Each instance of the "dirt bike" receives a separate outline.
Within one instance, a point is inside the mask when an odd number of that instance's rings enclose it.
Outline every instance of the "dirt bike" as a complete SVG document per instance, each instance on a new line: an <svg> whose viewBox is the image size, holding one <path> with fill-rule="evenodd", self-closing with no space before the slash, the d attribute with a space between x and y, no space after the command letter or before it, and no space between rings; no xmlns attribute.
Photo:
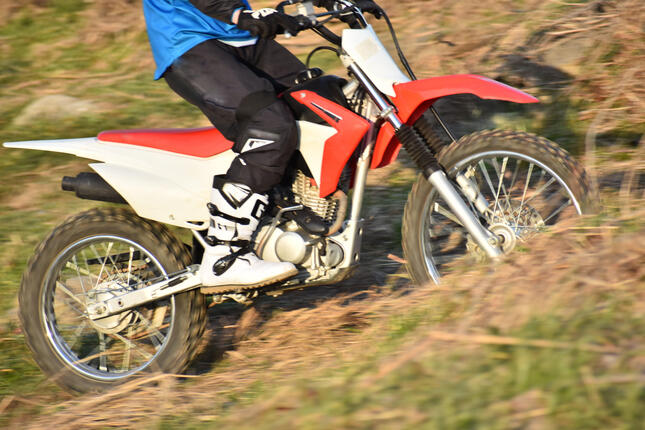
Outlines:
<svg viewBox="0 0 645 430"><path fill-rule="evenodd" d="M408 78L392 59L357 5L346 0L338 0L332 10L316 13L311 3L287 0L276 7L280 10L295 2L302 27L311 29L335 46L318 49L334 50L348 71L348 80L308 68L296 85L281 96L296 113L300 145L254 238L254 250L264 260L292 262L300 272L284 282L250 290L238 288L216 292L214 303L232 300L245 303L260 295L278 295L288 290L335 283L349 277L358 264L364 225L361 212L368 171L392 164L402 147L421 171L405 205L402 228L402 245L409 275L416 284L437 283L454 262L467 256L493 261L554 223L590 209L589 186L584 170L561 147L539 136L515 131L482 131L454 140L432 104L442 97L467 93L483 98L533 104L539 100L521 91L482 76L464 74L417 80L401 51L387 14L383 13ZM209 221L207 205L213 175L225 173L235 155L231 143L214 128L187 129L105 131L91 138L4 143L6 147L62 152L97 161L89 172L62 179L62 188L81 198L123 204L90 210L67 219L38 246L25 271L19 293L20 317L26 340L42 370L64 388L79 392L106 390L146 371L181 372L191 361L204 330L208 289L201 286L197 274ZM191 231L192 244L182 243L165 224ZM334 19L346 24L341 37L324 25ZM451 142L439 136L439 131L451 137Z"/></svg>

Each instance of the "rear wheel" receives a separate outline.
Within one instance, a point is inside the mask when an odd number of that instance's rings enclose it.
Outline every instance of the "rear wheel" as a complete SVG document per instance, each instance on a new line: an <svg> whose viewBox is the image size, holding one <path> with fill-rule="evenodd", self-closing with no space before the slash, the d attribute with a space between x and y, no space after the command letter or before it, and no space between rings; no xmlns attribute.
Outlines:
<svg viewBox="0 0 645 430"><path fill-rule="evenodd" d="M484 226L501 238L504 252L509 252L529 241L539 232L564 219L577 216L591 210L590 188L584 169L565 151L554 143L529 133L493 130L480 132L465 136L442 151L438 158L451 179L461 172L474 183L488 203L488 208L480 218ZM454 215L440 195L423 176L419 176L409 195L404 213L402 235L408 271L416 283L438 282L442 274L458 259L484 260L485 255Z"/></svg>
<svg viewBox="0 0 645 430"><path fill-rule="evenodd" d="M20 316L27 343L41 369L63 387L77 392L100 391L122 383L141 372L156 371L175 373L182 371L192 358L205 324L205 298L195 290L180 294L101 319L92 320L87 317L86 307L94 301L113 297L118 290L139 288L185 268L190 262L190 256L183 245L162 225L141 218L129 210L109 208L91 210L70 218L58 227L39 245L24 274L19 294Z"/></svg>

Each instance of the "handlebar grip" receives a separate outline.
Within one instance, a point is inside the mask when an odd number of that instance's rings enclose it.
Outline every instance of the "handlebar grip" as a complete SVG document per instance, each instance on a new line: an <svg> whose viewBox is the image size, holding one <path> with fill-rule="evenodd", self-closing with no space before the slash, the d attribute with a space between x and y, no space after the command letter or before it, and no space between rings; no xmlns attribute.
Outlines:
<svg viewBox="0 0 645 430"><path fill-rule="evenodd" d="M320 26L316 27L316 31L324 38L331 43L337 45L337 46L341 46L342 42L342 38L321 24Z"/></svg>
<svg viewBox="0 0 645 430"><path fill-rule="evenodd" d="M301 31L313 28L317 24L305 15L296 15L292 17L298 21L298 27L294 35L291 31L285 31L284 35L288 38L297 35Z"/></svg>

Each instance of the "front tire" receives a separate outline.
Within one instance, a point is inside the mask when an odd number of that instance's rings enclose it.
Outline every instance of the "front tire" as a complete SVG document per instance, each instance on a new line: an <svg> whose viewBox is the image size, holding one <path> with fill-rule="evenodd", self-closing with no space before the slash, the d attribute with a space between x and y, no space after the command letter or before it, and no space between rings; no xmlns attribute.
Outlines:
<svg viewBox="0 0 645 430"><path fill-rule="evenodd" d="M156 371L171 373L181 372L192 358L205 326L205 299L196 291L189 291L106 318L93 321L88 318L85 307L90 300L112 297L111 291L125 287L134 289L184 268L190 263L190 256L185 247L163 225L143 219L127 209L108 208L90 210L70 218L55 229L37 248L24 273L19 293L19 314L26 341L43 372L65 389L79 393L102 391L118 385L143 372Z"/></svg>
<svg viewBox="0 0 645 430"><path fill-rule="evenodd" d="M488 202L489 210L480 216L484 226L505 239L503 248L506 253L532 239L534 234L559 221L588 212L592 209L591 190L585 171L570 155L556 144L542 137L522 132L491 130L467 135L442 150L438 158L450 178L454 179L457 173L464 173L475 183ZM441 276L459 259L483 260L485 256L458 221L429 182L420 174L409 195L403 215L402 244L408 271L414 282L420 285L433 281L438 283Z"/></svg>

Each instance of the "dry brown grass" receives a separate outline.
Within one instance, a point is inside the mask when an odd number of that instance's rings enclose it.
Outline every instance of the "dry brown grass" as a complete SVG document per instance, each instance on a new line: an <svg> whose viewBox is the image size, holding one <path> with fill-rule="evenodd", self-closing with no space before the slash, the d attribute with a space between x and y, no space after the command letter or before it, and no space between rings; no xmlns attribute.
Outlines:
<svg viewBox="0 0 645 430"><path fill-rule="evenodd" d="M645 291L642 287L645 274L645 230L641 221L629 234L620 228L625 221L643 219L645 197L642 186L645 169L643 146L626 161L615 161L615 153L603 155L597 168L600 185L607 188L603 195L612 215L609 222L598 227L588 227L586 223L564 224L553 234L537 239L526 254L515 254L497 268L481 267L449 276L441 287L407 288L399 289L360 281L340 288L341 293L318 296L309 291L291 293L278 301L263 300L242 312L211 309L209 327L204 342L203 366L208 367L223 356L225 364L200 376L154 375L145 380L136 380L106 394L87 396L61 402L48 397L43 416L33 421L18 417L13 424L16 428L62 428L155 427L163 410L209 417L211 404L224 402L227 394L243 392L257 382L287 386L272 399L233 413L232 423L274 406L290 395L289 383L299 374L315 374L378 354L380 334L387 330L388 320L412 309L427 309L447 303L455 305L449 320L428 327L425 337L414 336L398 350L385 354L377 368L361 377L367 387L420 355L462 348L478 348L481 344L530 345L539 348L574 348L619 354L632 345L607 340L605 344L583 344L489 335L487 328L500 327L507 333L535 316L557 308L561 312L575 312L588 296L608 292L629 297L639 313L645 312ZM495 71L499 64L493 58L520 49L533 31L542 30L540 37L532 40L522 53L539 59L541 54L565 39L587 35L600 40L581 60L586 66L572 84L571 94L593 97L594 108L582 113L582 118L593 119L592 135L610 129L622 121L643 124L643 79L643 2L639 0L597 1L573 7L571 13L553 20L545 5L563 2L525 1L524 11L513 11L513 1L486 0L454 2L449 0L396 2L383 0L405 44L404 49L422 76L451 73ZM139 63L143 47L134 43L135 29L143 26L139 1L96 1L83 13L92 23L81 30L86 42L100 44L115 36L133 45L132 70L152 64ZM316 41L313 35L287 41L292 48L302 51ZM624 47L607 60L600 58L613 42ZM7 396L0 404L0 409L10 408L12 402L30 401ZM633 375L645 371L643 359L632 362ZM15 8L0 9L0 25ZM637 333L628 342L643 342L642 333ZM129 78L125 75L100 77L104 80ZM503 11L491 18L486 12L496 8ZM518 13L531 18L518 23ZM423 16L411 24L410 15Z"/></svg>

